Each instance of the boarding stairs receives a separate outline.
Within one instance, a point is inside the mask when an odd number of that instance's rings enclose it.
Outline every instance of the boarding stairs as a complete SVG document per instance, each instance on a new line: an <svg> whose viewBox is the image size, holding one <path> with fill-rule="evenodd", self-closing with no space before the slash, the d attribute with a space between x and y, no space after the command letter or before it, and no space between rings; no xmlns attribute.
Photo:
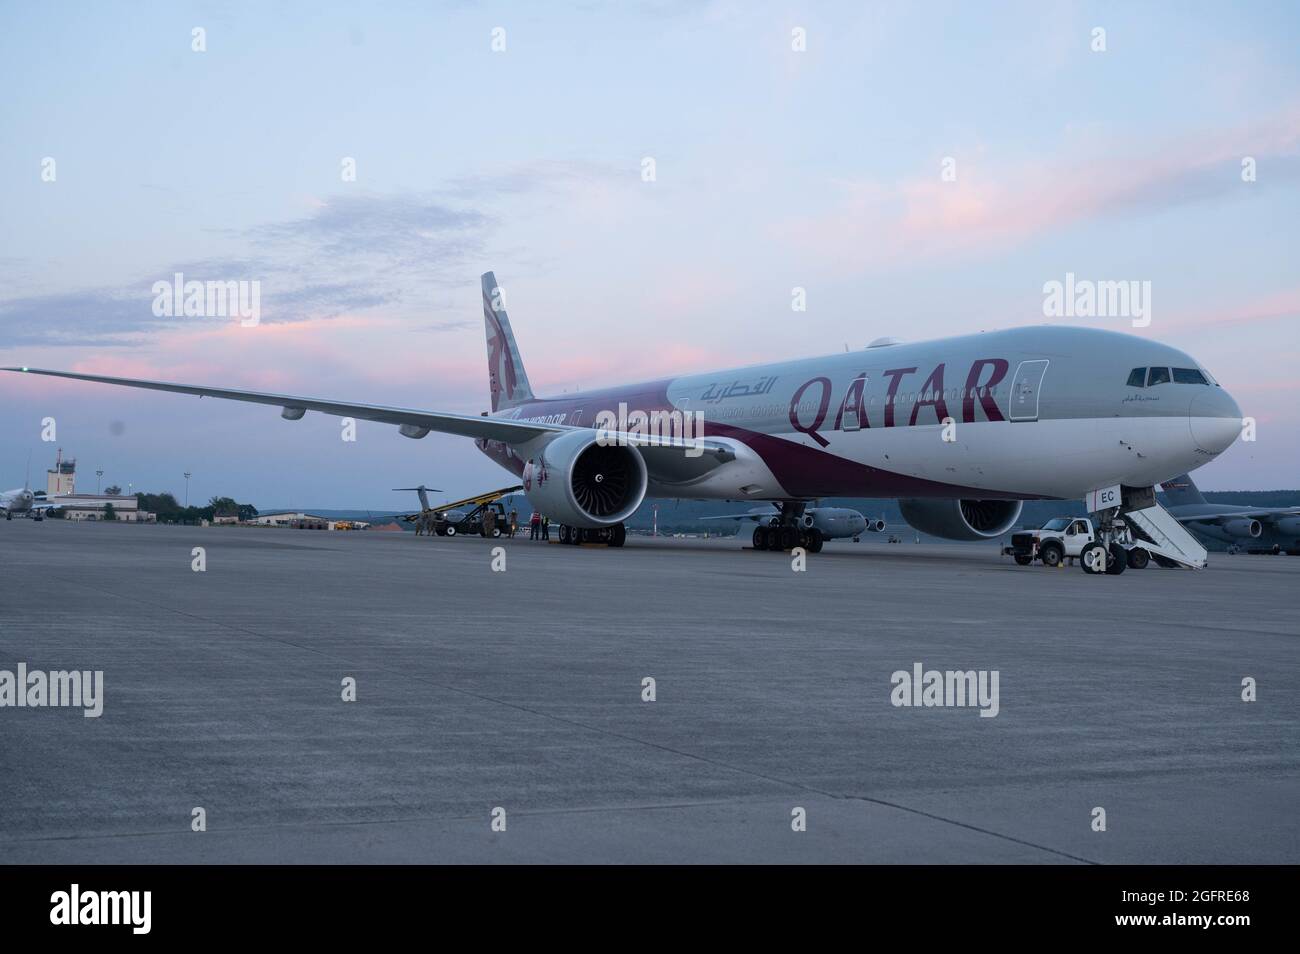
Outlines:
<svg viewBox="0 0 1300 954"><path fill-rule="evenodd" d="M1132 531L1135 538L1161 563L1187 569L1203 569L1207 566L1208 554L1206 548L1175 518L1159 504L1141 509L1124 510L1122 515Z"/></svg>

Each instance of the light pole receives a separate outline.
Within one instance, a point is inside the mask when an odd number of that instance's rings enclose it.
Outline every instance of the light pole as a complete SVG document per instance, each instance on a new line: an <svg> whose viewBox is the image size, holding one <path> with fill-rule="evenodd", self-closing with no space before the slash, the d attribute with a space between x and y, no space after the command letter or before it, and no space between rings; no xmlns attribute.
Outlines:
<svg viewBox="0 0 1300 954"><path fill-rule="evenodd" d="M184 477L186 482L185 489L185 507L188 508L188 491L189 481L191 476L191 472L185 472Z"/></svg>
<svg viewBox="0 0 1300 954"><path fill-rule="evenodd" d="M103 472L102 468L96 470L97 482L97 497L101 492L101 485Z"/></svg>

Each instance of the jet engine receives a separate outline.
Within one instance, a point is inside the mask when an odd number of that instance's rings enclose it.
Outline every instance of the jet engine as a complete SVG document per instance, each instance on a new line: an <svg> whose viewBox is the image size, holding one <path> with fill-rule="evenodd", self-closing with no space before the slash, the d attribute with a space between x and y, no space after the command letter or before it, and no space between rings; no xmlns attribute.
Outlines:
<svg viewBox="0 0 1300 954"><path fill-rule="evenodd" d="M1300 536L1300 517L1286 517L1276 521L1276 527L1279 533L1288 536Z"/></svg>
<svg viewBox="0 0 1300 954"><path fill-rule="evenodd" d="M1259 538L1262 533L1262 524L1257 520L1246 518L1226 520L1221 525L1222 529L1230 536L1241 538Z"/></svg>
<svg viewBox="0 0 1300 954"><path fill-rule="evenodd" d="M647 468L638 449L631 446L601 445L593 428L566 432L552 441L524 466L523 481L525 492L532 503L557 522L573 527L593 529L615 526L631 516L643 500L648 486Z"/></svg>
<svg viewBox="0 0 1300 954"><path fill-rule="evenodd" d="M954 540L970 541L995 538L1009 531L1021 514L1023 501L1013 500L900 499L898 503L903 517L910 526L927 534Z"/></svg>

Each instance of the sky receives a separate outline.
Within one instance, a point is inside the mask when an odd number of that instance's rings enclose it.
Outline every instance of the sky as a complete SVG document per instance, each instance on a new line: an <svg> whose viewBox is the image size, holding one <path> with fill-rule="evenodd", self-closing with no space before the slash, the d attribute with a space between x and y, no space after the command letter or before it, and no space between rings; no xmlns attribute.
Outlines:
<svg viewBox="0 0 1300 954"><path fill-rule="evenodd" d="M1300 487L1300 269L1300 6L1284 3L825 3L704 2L464 3L116 3L31 5L0 1L0 363L169 380L473 414L489 406L478 274L495 270L534 391L541 394L861 347L881 335L916 340L1052 321L1085 322L1158 339L1193 354L1257 421L1257 441L1238 444L1195 476L1204 490ZM21 485L29 456L38 488L57 448L78 461L80 491L101 484L184 496L187 470L191 503L221 494L260 506L396 509L411 503L389 489L423 482L459 497L510 481L467 440L434 434L413 442L389 426L358 421L356 442L341 441L339 420L316 414L288 423L273 408L0 374L0 488ZM1070 274L1086 280L1151 282L1151 321L1044 318L1044 285ZM152 285L179 272L193 280L260 282L261 319L156 317ZM792 311L793 288L806 289L807 311ZM42 441L43 419L55 419L54 441Z"/></svg>

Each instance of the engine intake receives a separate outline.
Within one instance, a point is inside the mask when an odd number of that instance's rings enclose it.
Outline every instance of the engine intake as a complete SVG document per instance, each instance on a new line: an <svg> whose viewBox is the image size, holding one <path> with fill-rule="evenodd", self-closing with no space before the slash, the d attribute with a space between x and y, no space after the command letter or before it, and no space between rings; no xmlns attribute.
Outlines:
<svg viewBox="0 0 1300 954"><path fill-rule="evenodd" d="M548 443L538 455L526 464L523 475L524 489L531 502L553 519L568 526L595 529L617 525L632 515L643 500L648 486L647 468L638 449L631 446L601 445L593 428L567 432Z"/></svg>
<svg viewBox="0 0 1300 954"><path fill-rule="evenodd" d="M903 517L910 526L924 533L952 540L973 541L999 537L1012 528L1022 511L1023 502L1017 500L919 499L899 499L899 506Z"/></svg>
<svg viewBox="0 0 1300 954"><path fill-rule="evenodd" d="M1225 521L1222 526L1225 532L1232 536L1242 538L1259 538L1262 533L1262 526L1259 520L1247 518L1242 518Z"/></svg>

